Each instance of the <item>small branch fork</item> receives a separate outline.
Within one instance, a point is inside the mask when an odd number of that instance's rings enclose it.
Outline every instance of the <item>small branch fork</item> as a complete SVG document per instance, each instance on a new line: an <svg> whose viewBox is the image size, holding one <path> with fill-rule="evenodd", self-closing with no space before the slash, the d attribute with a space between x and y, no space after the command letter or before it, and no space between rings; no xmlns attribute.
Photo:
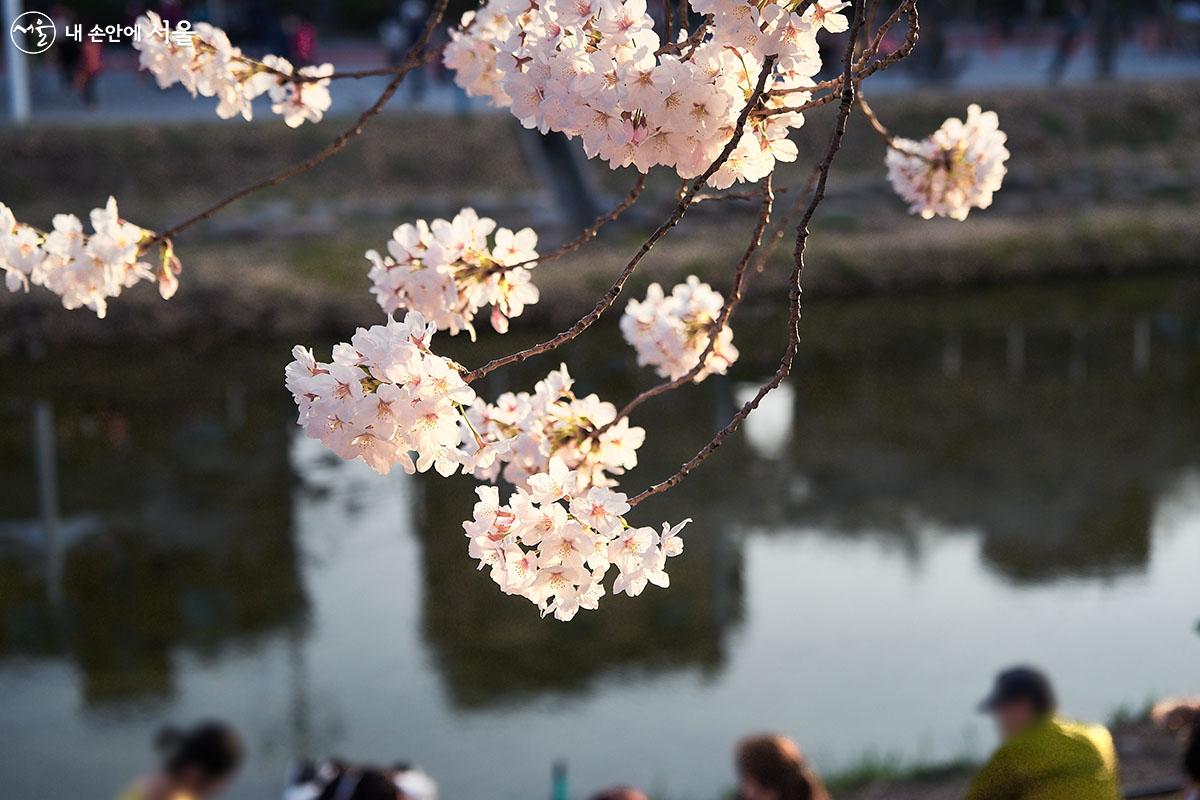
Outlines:
<svg viewBox="0 0 1200 800"><path fill-rule="evenodd" d="M691 182L683 193L671 215L647 239L626 265L605 295L597 302L594 308L569 328L548 340L512 354L495 359L463 376L468 384L503 366L522 362L533 356L553 350L579 336L600 318L614 303L637 266L659 240L665 236L683 217L696 194L728 159L744 133L750 114L762 98L766 82L774 67L775 56L765 58L754 89L738 118L733 134L719 155L705 171Z"/></svg>
<svg viewBox="0 0 1200 800"><path fill-rule="evenodd" d="M401 83L409 72L425 63L429 56L426 50L434 31L444 15L449 0L439 0L427 20L421 36L410 49L403 63L392 69L395 74L375 102L359 115L354 123L328 145L304 161L289 167L273 175L232 193L200 212L155 235L143 245L143 251L158 243L168 241L183 231L211 217L228 206L255 192L277 185L295 176L308 171L342 150L352 139L361 134L368 122L379 113L395 93Z"/></svg>
<svg viewBox="0 0 1200 800"><path fill-rule="evenodd" d="M543 264L555 260L578 250L595 237L604 226L616 220L627 210L634 205L645 188L646 178L645 174L639 174L633 186L624 198L609 212L598 217L575 238L550 252L528 260L509 265L504 265L502 269L507 270L519 267Z"/></svg>
<svg viewBox="0 0 1200 800"><path fill-rule="evenodd" d="M849 38L844 54L841 100L834 128L825 156L818 166L818 175L814 191L797 229L793 268L790 279L789 300L788 342L776 373L694 457L680 467L678 471L668 478L651 486L628 501L631 506L636 506L648 498L666 491L678 484L712 455L758 406L764 397L780 385L790 372L799 344L799 325L801 314L801 278L805 262L805 249L809 233L809 225L824 196L830 168L840 148L854 103L855 85L853 54L859 33L864 23L864 0L854 0L855 17L850 29Z"/></svg>
<svg viewBox="0 0 1200 800"><path fill-rule="evenodd" d="M735 309L742 299L749 265L761 244L763 234L771 218L774 198L772 187L772 176L768 175L764 180L761 192L762 199L757 222L753 230L750 242L735 268L733 285L716 319L710 324L708 340L695 365L684 374L672 380L661 383L638 394L621 409L614 420L601 428L592 435L597 436L645 402L689 383L702 371L715 347L721 331L727 326Z"/></svg>
<svg viewBox="0 0 1200 800"><path fill-rule="evenodd" d="M854 66L854 81L859 83L879 71L887 69L907 57L915 47L919 36L919 23L916 0L904 0L881 26ZM762 110L756 115L766 117L782 114L801 112L825 105L839 99L840 91L830 91L797 106L787 106ZM905 40L896 50L881 58L871 61L876 56L885 37L901 16L907 16L908 26ZM804 87L797 87L772 93L777 96L798 92L811 93L834 89L841 84L843 79L839 77Z"/></svg>

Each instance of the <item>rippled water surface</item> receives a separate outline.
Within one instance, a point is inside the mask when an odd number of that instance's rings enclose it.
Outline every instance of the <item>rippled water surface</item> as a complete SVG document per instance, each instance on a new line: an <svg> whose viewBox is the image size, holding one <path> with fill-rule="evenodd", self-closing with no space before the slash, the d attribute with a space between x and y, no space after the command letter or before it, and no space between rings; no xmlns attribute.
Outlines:
<svg viewBox="0 0 1200 800"><path fill-rule="evenodd" d="M502 597L468 559L459 523L471 510L470 482L375 475L360 464L344 464L298 434L280 375L290 344L194 357L185 352L72 354L0 365L0 773L7 798L106 797L149 763L149 740L160 721L219 715L242 727L253 751L234 798L275 798L286 761L296 754L416 760L438 777L448 800L546 797L552 761L566 760L576 797L607 783L632 782L674 797L714 797L732 783L728 754L736 737L755 729L778 729L795 735L826 772L851 767L873 752L916 761L983 754L993 739L973 708L997 666L1028 658L1053 671L1068 711L1098 719L1160 693L1199 689L1200 635L1200 280L1168 277L1103 284L1046 286L953 296L810 303L801 363L793 378L718 456L677 491L639 507L638 519L695 517L668 589L613 599L568 625L540 619L525 601ZM735 374L658 401L636 419L650 429L642 464L624 483L630 490L670 474L774 365L782 323L749 311L735 328L744 356ZM566 355L583 388L620 403L647 381L610 327ZM485 393L524 387L556 363L545 359L496 377Z"/></svg>

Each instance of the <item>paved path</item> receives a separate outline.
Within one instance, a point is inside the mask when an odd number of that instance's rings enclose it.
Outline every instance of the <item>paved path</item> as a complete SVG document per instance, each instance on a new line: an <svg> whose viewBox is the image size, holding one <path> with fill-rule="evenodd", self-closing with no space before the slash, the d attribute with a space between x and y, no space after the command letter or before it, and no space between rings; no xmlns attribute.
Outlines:
<svg viewBox="0 0 1200 800"><path fill-rule="evenodd" d="M44 125L78 125L215 119L215 101L210 98L193 99L179 87L162 92L148 75L137 71L133 51L115 50L105 55L107 68L98 81L99 106L94 110L84 109L77 98L61 86L57 73L48 65L34 63L34 124ZM958 36L950 58L960 64L953 85L969 88L1044 85L1053 49L1048 35L1027 43L997 44L978 34ZM1200 78L1200 54L1158 53L1133 40L1125 43L1118 57L1117 74L1120 80ZM468 100L455 86L429 72L425 77L426 90L419 99L413 94L411 75L387 110L392 113L418 108L430 112L450 113L486 108L485 102ZM384 78L337 82L331 115L347 115L368 106L377 96L386 82ZM339 42L327 47L322 55L342 68L374 67L383 64L382 50L373 43ZM1094 55L1089 45L1084 45L1068 66L1062 82L1075 85L1094 80ZM871 79L874 93L894 91L917 84L914 71L903 65ZM0 105L5 122L7 111L6 87L0 85ZM271 117L264 98L256 108L256 117Z"/></svg>

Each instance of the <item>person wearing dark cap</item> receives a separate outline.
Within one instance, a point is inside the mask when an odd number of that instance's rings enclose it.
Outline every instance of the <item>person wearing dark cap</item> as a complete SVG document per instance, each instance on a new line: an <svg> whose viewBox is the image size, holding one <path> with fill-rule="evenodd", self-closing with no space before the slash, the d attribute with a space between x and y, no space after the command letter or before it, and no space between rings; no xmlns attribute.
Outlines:
<svg viewBox="0 0 1200 800"><path fill-rule="evenodd" d="M981 710L994 716L1002 743L974 780L967 794L967 800L1120 800L1117 775L1117 761L1111 733L1102 726L1069 721L1058 716L1055 695L1050 682L1043 673L1031 667L1016 667L1000 673L991 692L981 705Z"/></svg>

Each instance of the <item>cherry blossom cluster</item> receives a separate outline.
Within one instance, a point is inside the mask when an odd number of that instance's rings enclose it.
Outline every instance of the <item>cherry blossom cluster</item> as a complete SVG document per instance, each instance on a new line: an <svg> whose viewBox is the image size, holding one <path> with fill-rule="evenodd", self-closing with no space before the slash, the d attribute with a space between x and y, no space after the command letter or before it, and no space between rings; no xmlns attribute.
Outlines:
<svg viewBox="0 0 1200 800"><path fill-rule="evenodd" d="M528 489L518 488L502 506L497 487L478 487L472 519L463 523L469 542L469 555L479 561L479 568L489 567L491 577L506 594L523 596L540 608L543 617L552 613L557 620L569 621L582 609L595 609L605 592L604 579L615 565L617 574L611 588L614 594L640 595L647 585L670 586L665 562L684 550L679 532L691 519L674 526L664 522L660 533L651 527L631 527L622 516L630 509L626 495L601 487L582 488L581 477L557 458L550 461L549 471L530 476Z"/></svg>
<svg viewBox="0 0 1200 800"><path fill-rule="evenodd" d="M358 329L349 342L334 346L331 363L317 362L311 350L297 345L293 350L293 361L285 368L285 382L299 408L299 423L311 438L316 438L345 460L360 459L376 471L385 475L398 463L408 473L433 469L447 477L463 466L471 469L486 465L502 444L479 448L470 458L460 448L462 407L475 401L475 393L463 382L457 364L430 351L429 345L436 328L416 312L409 312L401 322L391 318L386 324Z"/></svg>
<svg viewBox="0 0 1200 800"><path fill-rule="evenodd" d="M498 332L507 333L509 319L522 313L526 306L537 302L539 295L528 268L536 257L537 234L529 227L515 232L507 228L497 228L494 220L478 216L472 208L464 208L452 220L436 219L429 223L423 220L397 226L383 256L373 249L366 253L373 293L386 314L403 309L418 311L437 328L455 334L464 329L475 339L473 320L480 308L491 305L490 325Z"/></svg>
<svg viewBox="0 0 1200 800"><path fill-rule="evenodd" d="M493 404L477 399L467 413L472 429L486 441L506 441L508 447L493 463L475 470L476 477L495 482L503 465L503 479L518 487L528 487L531 476L548 471L554 460L573 470L580 487L606 487L616 484L609 475L619 475L637 465L637 451L645 440L645 429L629 425L627 418L617 419L617 408L593 394L578 398L572 391L573 379L563 365L536 384L533 392L503 393Z"/></svg>
<svg viewBox="0 0 1200 800"><path fill-rule="evenodd" d="M30 285L41 286L59 295L66 309L89 307L102 319L107 313L107 301L120 295L123 290L143 280L158 281L161 296L166 300L174 295L178 285L179 264L167 242L163 246L163 256L157 269L140 260L142 246L153 237L153 233L119 218L116 200L111 197L103 208L93 209L90 214L91 234L85 233L80 218L70 214L59 214L54 217L52 230L47 233L17 221L9 208L0 203L0 264L8 291L28 290Z"/></svg>
<svg viewBox="0 0 1200 800"><path fill-rule="evenodd" d="M164 89L178 83L194 96L214 97L218 99L217 113L223 120L240 115L247 120L252 119L254 99L266 93L272 102L271 111L282 116L289 127L297 127L306 121L319 122L332 103L328 88L334 65L306 66L296 70L288 59L268 54L259 62L243 56L240 49L233 46L224 31L207 23L197 23L189 35L179 30L169 33L158 14L147 12L136 20L138 31L133 47L140 51L139 66L153 74L159 87Z"/></svg>
<svg viewBox="0 0 1200 800"><path fill-rule="evenodd" d="M820 0L798 15L786 2L739 0L690 0L693 11L706 17L705 30L664 46L642 0L493 0L482 10L465 14L461 31L453 31L443 59L467 94L489 97L495 106L508 107L525 127L559 131L581 140L588 157L599 157L615 168L633 165L643 174L656 165L669 165L684 179L702 174L717 158L735 132L737 119L754 90L765 59L775 57L775 65L767 79L763 109L775 109L804 103L822 62L815 35L819 30L844 31L849 23L838 11L850 4L836 0ZM773 171L776 161L794 161L798 153L788 131L804 123L800 112L750 116L744 135L721 168L708 181L719 189L738 181L756 181Z"/></svg>
<svg viewBox="0 0 1200 800"><path fill-rule="evenodd" d="M667 296L658 283L650 284L644 300L631 299L620 322L620 327L625 339L636 351L639 366L652 366L660 376L673 380L679 379L695 367L706 350L724 304L722 295L692 274L685 282L675 286ZM718 333L702 369L693 378L698 383L711 374L724 374L739 356L732 342L732 330L727 324Z"/></svg>
<svg viewBox="0 0 1200 800"><path fill-rule="evenodd" d="M966 121L950 117L930 136L920 142L897 137L886 155L889 179L897 193L910 204L909 210L927 219L938 216L965 221L971 208L987 208L991 204L994 192L999 189L1006 171L1005 162L1010 155L1005 146L1006 136L999 128L997 114L992 111L983 112L977 104L968 106Z"/></svg>

